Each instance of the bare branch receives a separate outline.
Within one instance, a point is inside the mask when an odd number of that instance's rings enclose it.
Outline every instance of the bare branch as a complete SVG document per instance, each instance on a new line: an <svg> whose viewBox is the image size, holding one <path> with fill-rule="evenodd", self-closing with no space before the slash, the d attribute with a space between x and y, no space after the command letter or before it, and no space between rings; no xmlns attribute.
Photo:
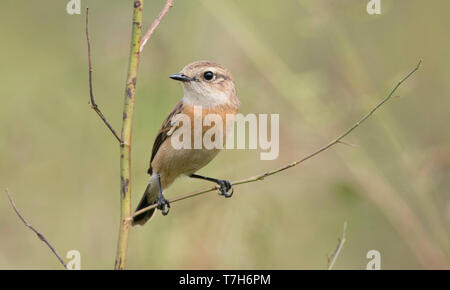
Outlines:
<svg viewBox="0 0 450 290"><path fill-rule="evenodd" d="M338 238L338 244L336 248L328 257L328 270L332 270L333 267L341 251L346 240L346 236L347 222L344 222L344 224L343 233L341 238Z"/></svg>
<svg viewBox="0 0 450 290"><path fill-rule="evenodd" d="M165 5L146 33L142 39L140 47L140 51L141 53L143 49L147 42L150 38L152 34L163 18L167 13L169 10L173 5L174 0L167 0L166 4Z"/></svg>
<svg viewBox="0 0 450 290"><path fill-rule="evenodd" d="M422 60L420 60L414 69L411 71L399 81L385 98L375 106L365 115L358 121L352 126L343 133L333 140L306 156L296 161L286 165L280 168L270 171L251 177L245 179L232 182L230 183L234 186L264 180L264 178L271 176L286 170L306 161L311 158L339 143L344 143L342 140L365 121L376 111L383 105L392 98L393 95L403 82L407 80L411 76L419 69L422 63ZM204 194L218 189L217 185L216 187L211 188L197 191L180 196L168 201L171 203L186 199ZM135 212L130 218L131 219L135 216L142 213L157 207L156 204L147 207Z"/></svg>
<svg viewBox="0 0 450 290"><path fill-rule="evenodd" d="M89 73L89 83L90 101L91 107L98 115L109 129L115 137L121 144L123 142L116 132L112 127L105 117L96 103L94 97L93 90L92 73L93 71L92 66L91 53L90 40L88 26L88 8L86 8L86 31L87 47L88 51Z"/></svg>
<svg viewBox="0 0 450 290"><path fill-rule="evenodd" d="M47 245L57 258L64 268L68 269L66 264L58 253L55 249L45 237L44 235L28 223L18 210L12 198L8 189L5 190L7 194L12 207L20 219L24 224L24 225L32 230L37 236L37 237Z"/></svg>

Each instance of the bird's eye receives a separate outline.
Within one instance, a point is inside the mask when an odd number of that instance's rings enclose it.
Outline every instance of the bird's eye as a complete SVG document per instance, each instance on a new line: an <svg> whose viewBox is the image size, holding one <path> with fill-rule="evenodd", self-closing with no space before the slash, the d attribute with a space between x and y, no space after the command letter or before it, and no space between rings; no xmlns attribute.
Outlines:
<svg viewBox="0 0 450 290"><path fill-rule="evenodd" d="M204 79L208 81L212 80L214 76L213 72L209 71L206 71L203 75Z"/></svg>

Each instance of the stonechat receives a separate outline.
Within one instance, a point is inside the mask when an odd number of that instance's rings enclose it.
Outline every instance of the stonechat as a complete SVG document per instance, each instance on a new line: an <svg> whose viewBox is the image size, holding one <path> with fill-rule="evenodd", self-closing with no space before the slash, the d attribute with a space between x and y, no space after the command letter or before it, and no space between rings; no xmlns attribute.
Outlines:
<svg viewBox="0 0 450 290"><path fill-rule="evenodd" d="M227 116L236 114L240 105L240 101L237 97L234 83L230 72L222 66L216 63L208 61L196 61L184 67L181 72L170 76L170 78L181 82L184 92L184 96L175 106L164 121L155 139L151 155L149 169L150 181L141 200L136 209L136 211L157 203L157 209L161 210L163 215L167 214L170 208L170 203L163 197L163 191L167 188L180 176L184 175L189 177L202 179L213 182L219 185L219 194L230 198L233 192L229 181L225 180L202 176L195 173L210 162L219 152L220 148L207 149L203 146L199 149L187 148L175 149L172 145L171 139L176 131L179 130L180 122L175 122L179 113L190 118L192 127L190 133L194 136L194 112L201 108L201 118L205 118L209 114L219 115L225 125ZM133 219L133 225L143 225L151 218L155 209L137 215ZM228 130L222 129L222 140L225 140ZM207 131L208 126L202 126L202 135Z"/></svg>

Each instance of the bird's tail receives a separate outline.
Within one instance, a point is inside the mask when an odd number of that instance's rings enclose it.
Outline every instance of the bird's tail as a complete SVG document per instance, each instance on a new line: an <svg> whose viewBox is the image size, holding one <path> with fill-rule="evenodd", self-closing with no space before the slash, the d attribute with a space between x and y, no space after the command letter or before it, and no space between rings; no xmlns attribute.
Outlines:
<svg viewBox="0 0 450 290"><path fill-rule="evenodd" d="M153 184L150 182L146 189L146 190L135 211L136 212L144 208L154 204L157 202L158 191L158 187L157 184L153 183ZM138 225L144 225L152 216L155 210L155 208L152 209L144 212L134 217L132 223L133 226Z"/></svg>

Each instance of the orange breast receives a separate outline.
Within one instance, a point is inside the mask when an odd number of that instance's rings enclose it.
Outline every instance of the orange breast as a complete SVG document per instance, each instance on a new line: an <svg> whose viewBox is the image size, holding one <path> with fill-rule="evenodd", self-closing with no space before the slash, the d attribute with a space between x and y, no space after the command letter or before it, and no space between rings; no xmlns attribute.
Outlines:
<svg viewBox="0 0 450 290"><path fill-rule="evenodd" d="M225 104L226 105L221 105L211 108L202 108L202 129L203 135L209 129L214 126L218 126L216 124L209 126L203 126L203 122L205 118L208 114L215 114L221 117L223 126L222 131L225 137L226 132L225 128L226 124L226 115L228 114L235 115L237 112L237 108L235 108L229 105ZM194 107L185 104L183 108L183 113L189 116L191 120L191 127L193 131L194 125Z"/></svg>

